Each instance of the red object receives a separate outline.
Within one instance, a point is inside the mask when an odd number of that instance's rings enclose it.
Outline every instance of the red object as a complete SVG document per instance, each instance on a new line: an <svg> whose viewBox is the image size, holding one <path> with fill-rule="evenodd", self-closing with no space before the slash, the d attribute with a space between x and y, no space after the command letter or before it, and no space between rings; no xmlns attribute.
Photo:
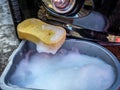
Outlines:
<svg viewBox="0 0 120 90"><path fill-rule="evenodd" d="M116 37L116 42L120 42L120 37Z"/></svg>

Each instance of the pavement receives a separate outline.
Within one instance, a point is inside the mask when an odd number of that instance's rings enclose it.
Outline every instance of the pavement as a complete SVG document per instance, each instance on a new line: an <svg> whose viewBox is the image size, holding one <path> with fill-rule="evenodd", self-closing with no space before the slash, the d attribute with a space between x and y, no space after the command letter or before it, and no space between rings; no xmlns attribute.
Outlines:
<svg viewBox="0 0 120 90"><path fill-rule="evenodd" d="M0 75L1 75L8 62L8 59L14 50L18 47L19 43L19 41L16 35L16 31L14 27L12 18L8 2L6 1L8 0L0 0Z"/></svg>

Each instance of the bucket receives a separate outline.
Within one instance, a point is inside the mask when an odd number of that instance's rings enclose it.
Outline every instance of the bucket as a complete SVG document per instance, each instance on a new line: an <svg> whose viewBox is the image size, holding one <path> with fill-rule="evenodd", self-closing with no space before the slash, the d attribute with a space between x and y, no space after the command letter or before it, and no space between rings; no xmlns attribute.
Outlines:
<svg viewBox="0 0 120 90"><path fill-rule="evenodd" d="M117 90L119 88L120 84L120 64L116 57L108 50L105 48L95 43L87 41L71 39L67 39L61 48L66 49L71 49L73 47L77 47L79 49L80 53L91 56L96 57L98 57L105 61L105 62L113 67L114 67L115 71L115 80L111 87L110 86L108 90ZM9 59L9 62L5 69L0 78L0 87L4 90L40 90L40 89L24 88L22 88L18 86L10 85L9 82L10 78L15 71L16 69L16 67L25 56L26 53L31 50L36 50L36 45L28 41L22 41L19 46L12 54Z"/></svg>

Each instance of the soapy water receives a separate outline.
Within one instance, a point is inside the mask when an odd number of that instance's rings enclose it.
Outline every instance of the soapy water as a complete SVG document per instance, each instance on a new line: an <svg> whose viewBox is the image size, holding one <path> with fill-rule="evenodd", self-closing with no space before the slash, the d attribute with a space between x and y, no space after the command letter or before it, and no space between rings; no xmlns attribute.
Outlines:
<svg viewBox="0 0 120 90"><path fill-rule="evenodd" d="M96 57L93 57L81 54L77 50L75 51L68 51L64 49L62 49L55 55L48 54L42 53L36 53L29 55L31 56L27 55L25 56L27 57L22 60L21 61L17 67L15 72L14 73L11 77L9 83L11 84L9 85L14 85L25 88L43 89L48 90L105 90L109 88L114 83L115 77L114 68L100 59Z"/></svg>

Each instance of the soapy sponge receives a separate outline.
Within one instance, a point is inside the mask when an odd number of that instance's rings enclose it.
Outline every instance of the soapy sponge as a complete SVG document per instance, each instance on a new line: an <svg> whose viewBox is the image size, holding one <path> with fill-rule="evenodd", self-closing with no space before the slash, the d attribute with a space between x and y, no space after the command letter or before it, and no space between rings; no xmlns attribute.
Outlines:
<svg viewBox="0 0 120 90"><path fill-rule="evenodd" d="M63 28L58 26L54 26L46 23L38 19L32 18L28 19L27 19L22 22L18 24L17 28L18 36L20 39L24 39L35 43L37 48L36 48L38 52L45 52L55 54L60 47L61 47L64 42L66 38L66 30Z"/></svg>

